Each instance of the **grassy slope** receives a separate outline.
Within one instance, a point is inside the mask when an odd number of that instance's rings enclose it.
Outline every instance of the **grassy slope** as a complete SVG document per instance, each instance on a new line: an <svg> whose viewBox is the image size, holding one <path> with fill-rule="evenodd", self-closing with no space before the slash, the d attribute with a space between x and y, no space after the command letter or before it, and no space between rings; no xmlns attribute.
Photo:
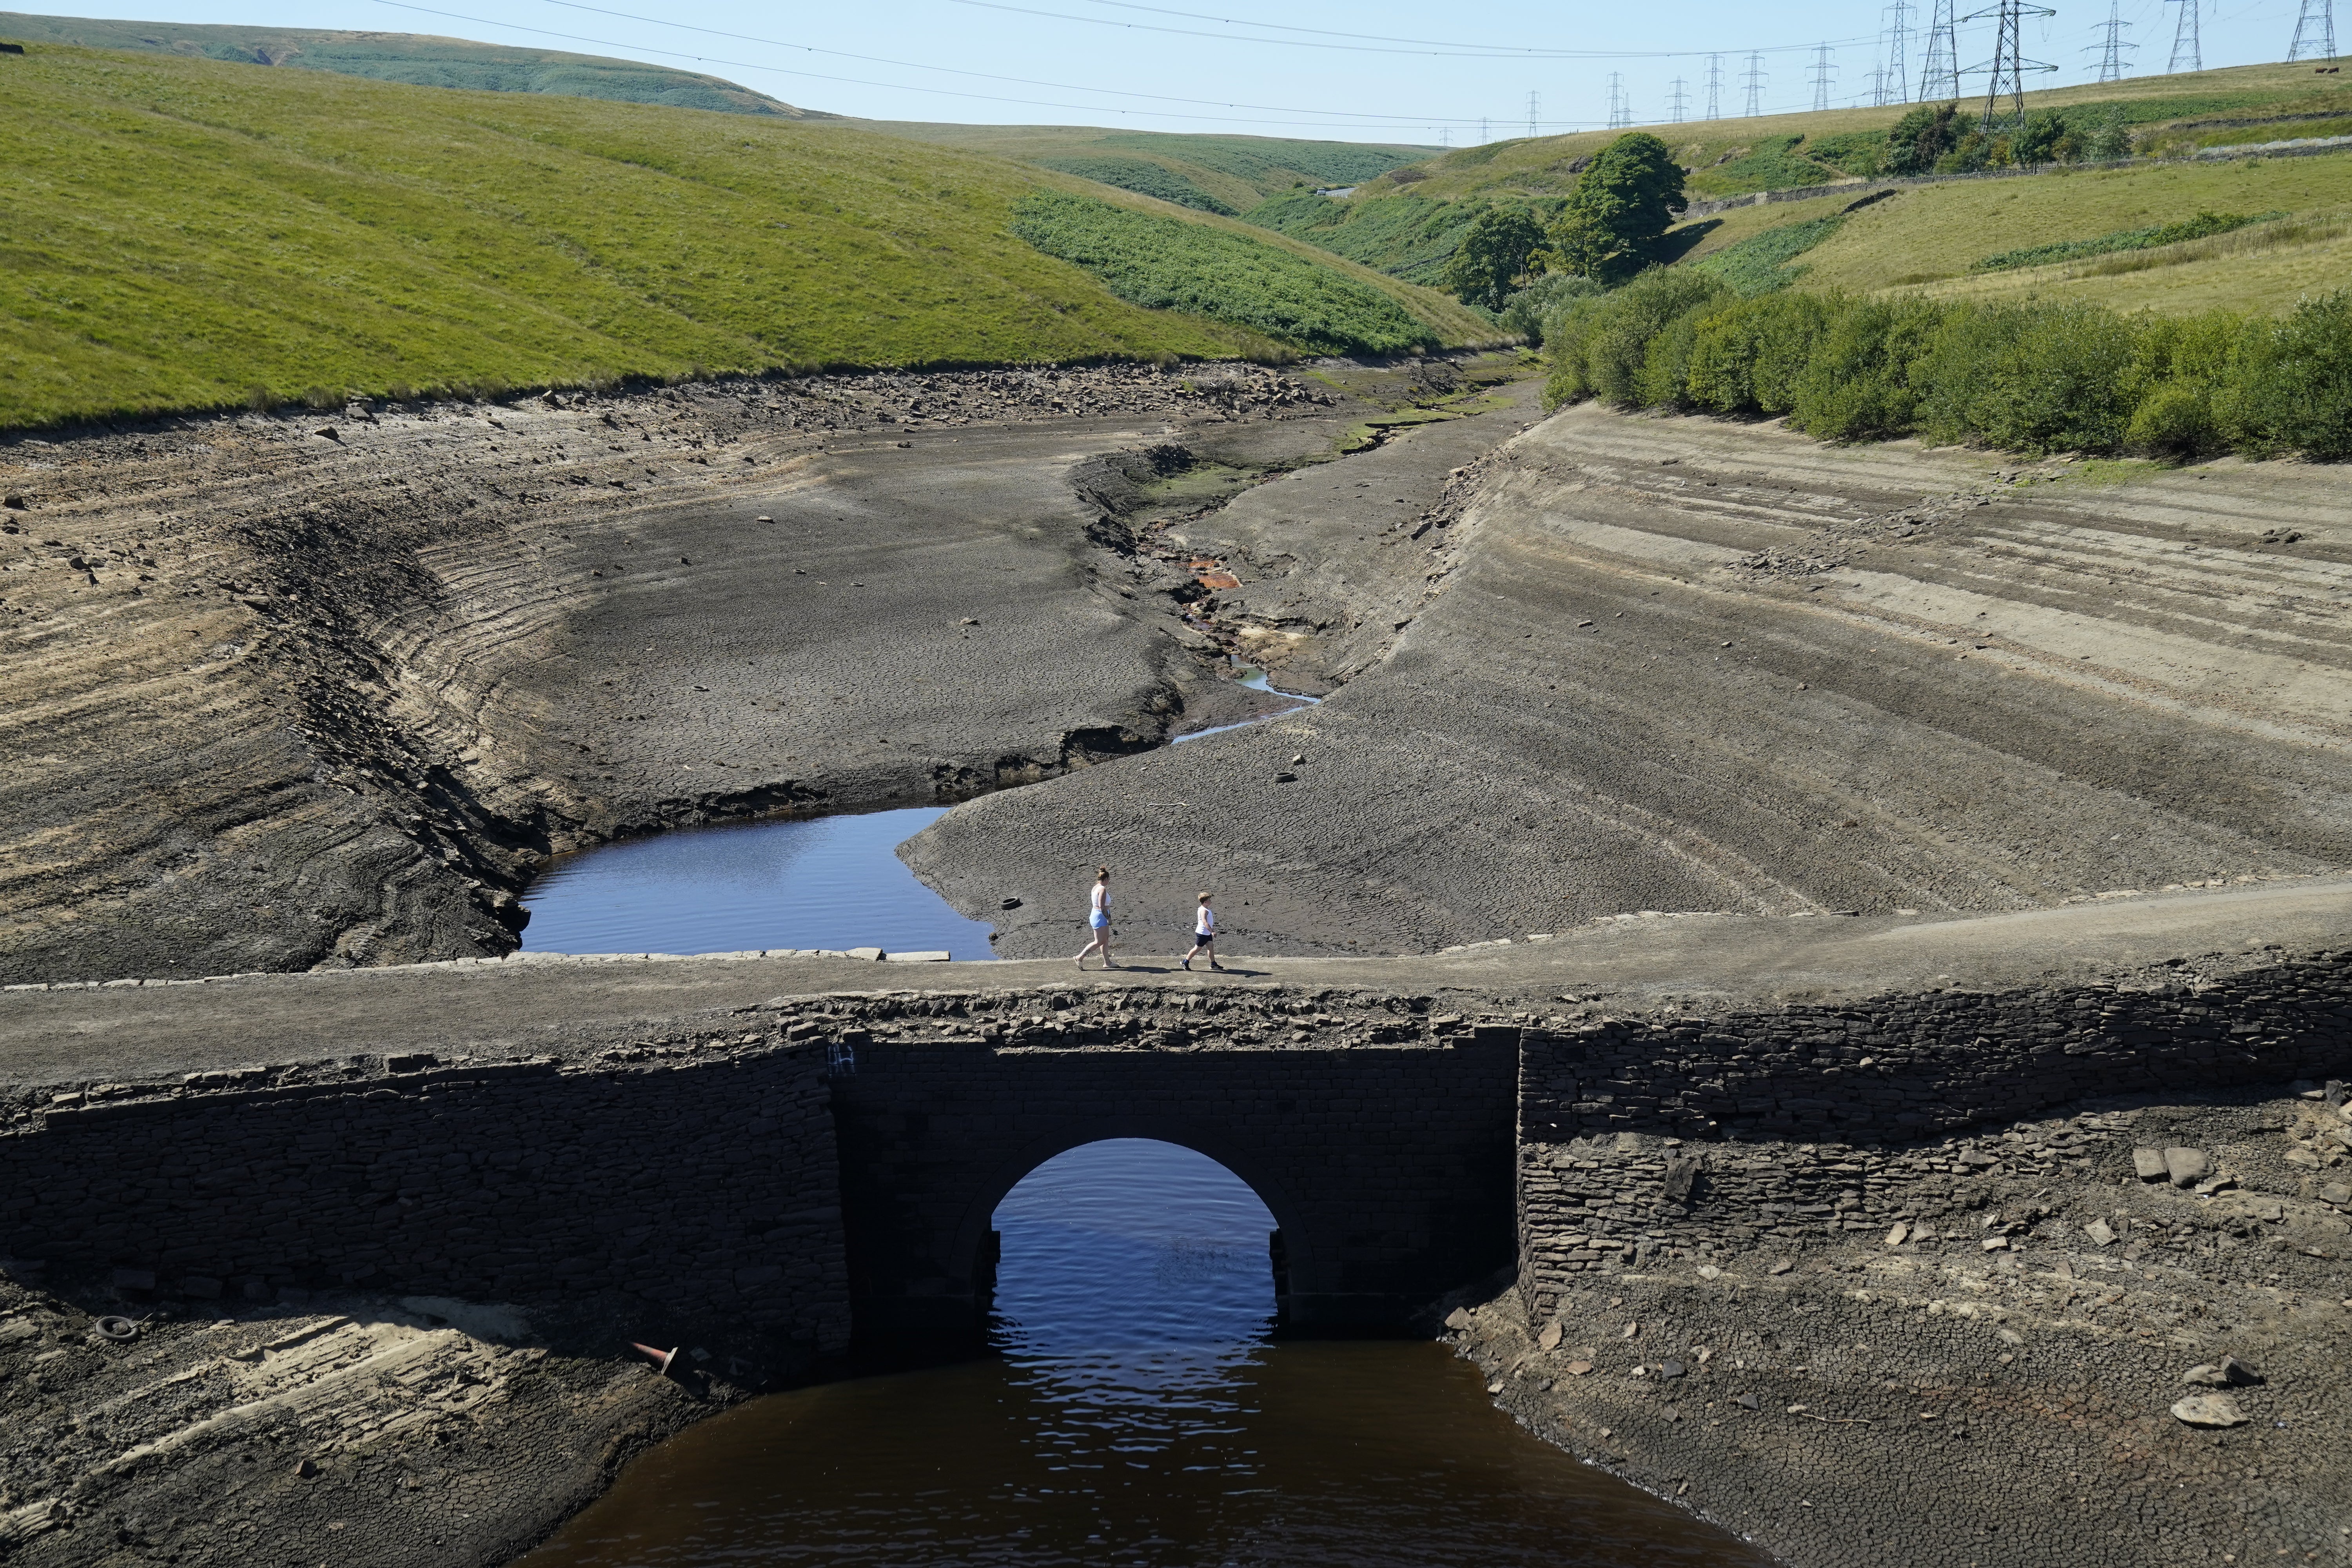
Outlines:
<svg viewBox="0 0 2352 1568"><path fill-rule="evenodd" d="M2352 244L2340 236L2252 249L2245 245L2173 247L2189 258L2151 268L2140 264L2171 258L2154 251L2133 258L2135 270L2112 272L2081 265L1971 276L1969 265L1986 255L2015 247L2095 236L2188 216L2200 210L2336 215L2352 206L2352 154L2305 158L2160 165L2010 180L1960 182L1909 189L1851 215L1832 237L1803 255L1803 287L1868 290L1924 286L1931 293L1980 297L2060 295L2174 313L2222 306L2255 310L2281 310L2304 293L2338 285L2351 273ZM1688 259L1703 258L1755 234L1837 213L1851 199L1843 195L1727 212L1714 220Z"/></svg>
<svg viewBox="0 0 2352 1568"><path fill-rule="evenodd" d="M1264 346L1246 330L1125 304L1077 267L1045 257L1008 232L1013 205L1037 189L1103 189L1000 162L832 126L530 94L467 93L201 60L37 47L26 58L0 57L12 111L0 125L0 427L107 413L223 406L259 384L277 395L488 382L568 383L619 374L824 364L990 363L1166 353L1223 356ZM1374 284L1456 342L1493 334L1453 302L1248 227L1113 192L1123 202L1226 227Z"/></svg>
<svg viewBox="0 0 2352 1568"><path fill-rule="evenodd" d="M1404 183L1393 173L1370 184L1361 195L1390 195L1406 187L1423 198L1454 199L1467 195L1563 195L1574 183L1568 164L1601 150L1622 132L1587 132L1566 136L1516 141L1465 150L1403 169ZM2081 103L2179 99L2200 114L2229 114L2220 104L2241 104L2249 116L2267 106L2302 108L2304 100L2340 102L2352 113L2352 77L2315 77L2308 65L2264 65L2168 76L2152 76L2027 94L2029 110ZM1867 132L1881 133L1906 111L1903 107L1853 109L1641 127L1663 138L1695 172L1691 184L1697 196L1730 195L1794 182L1724 179L1717 160L1774 139L1802 134L1807 140L1797 151L1835 136ZM2150 103L2150 122L2173 117ZM1838 171L1823 169L1823 179L1839 178ZM1964 112L1981 104L1963 100Z"/></svg>
<svg viewBox="0 0 2352 1568"><path fill-rule="evenodd" d="M109 20L0 12L0 38L117 50L165 53L242 63L315 69L419 85L483 90L549 93L751 114L827 119L719 78L643 62L410 34Z"/></svg>
<svg viewBox="0 0 2352 1568"><path fill-rule="evenodd" d="M1298 184L1344 185L1370 179L1385 170L1426 156L1427 147L1220 135L1125 132L1086 127L950 125L922 122L856 121L863 128L891 135L1053 167L1112 160L1150 163L1237 213Z"/></svg>

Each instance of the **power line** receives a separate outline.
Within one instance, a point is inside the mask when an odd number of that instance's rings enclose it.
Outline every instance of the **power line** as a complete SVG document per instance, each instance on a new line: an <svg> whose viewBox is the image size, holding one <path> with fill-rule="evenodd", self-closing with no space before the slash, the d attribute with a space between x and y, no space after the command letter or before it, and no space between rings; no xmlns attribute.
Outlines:
<svg viewBox="0 0 2352 1568"><path fill-rule="evenodd" d="M1608 127L1612 130L1628 128L1633 124L1630 101L1623 89L1622 73L1611 72L1609 81L1609 99Z"/></svg>
<svg viewBox="0 0 2352 1568"><path fill-rule="evenodd" d="M407 0L374 0L378 4L421 14L644 55L658 55L696 63L823 81L1031 107L1063 109L1091 114L1150 113L1163 118L1220 123L1297 128L1328 127L1357 132L1377 129L1417 130L1430 123L1427 120L1378 119L1348 111L1325 111L1266 106L1272 113L1307 115L1304 119L1276 120L1247 116L1187 114L1165 110L1130 110L1116 106L1039 100L940 88L928 88L796 69L533 27L412 4ZM1070 88L1074 90L1115 93L1115 89ZM1564 122L1573 128L1590 127L1590 121ZM820 52L807 46L783 45L814 53ZM911 68L943 70L950 68L917 65ZM1204 100L1164 99L1160 101L1208 102ZM1125 96L1154 98L1159 95L1121 94ZM1228 108L1263 107L1236 103Z"/></svg>
<svg viewBox="0 0 2352 1568"><path fill-rule="evenodd" d="M2110 16L2101 26L2105 36L2101 44L2096 47L2102 54L2097 80L2103 83L2123 79L2125 73L2124 53L2139 46L2123 39L2122 33L2130 25L2120 16L2120 0L2111 0Z"/></svg>
<svg viewBox="0 0 2352 1568"><path fill-rule="evenodd" d="M1745 79L1745 117L1758 117L1761 112L1761 97L1766 76L1761 68L1761 51L1749 51L1748 65Z"/></svg>
<svg viewBox="0 0 2352 1568"><path fill-rule="evenodd" d="M1957 100L1959 92L1955 0L1933 0L1926 55L1921 72L1919 92L1922 102L1935 99Z"/></svg>
<svg viewBox="0 0 2352 1568"><path fill-rule="evenodd" d="M1313 114L1328 121L1367 120L1384 126L1402 127L1405 121L1354 111L1325 110L1196 99L1013 77L866 55L751 35L740 34L583 4L578 0L546 0L550 4L602 16L826 57L961 76L969 79L1160 102L1228 109L1255 109L1272 112ZM780 68L709 60L706 58L655 49L646 52L672 54L683 58L755 69L765 69L817 79L889 87L897 84L863 82L859 79L794 71ZM402 8L496 26L513 26L517 25L478 19L392 0L378 1ZM623 48L637 47L520 26L521 31ZM989 100L1045 107L1074 108L1087 111L1111 111L1105 106L1039 104L1024 100ZM947 89L905 87L897 90L937 93ZM954 94L958 96L983 97L987 95Z"/></svg>
<svg viewBox="0 0 2352 1568"><path fill-rule="evenodd" d="M2181 7L2171 53L2167 68L2168 75L2185 69L2191 72L2201 71L2201 47L2199 26L2199 0L2164 0L2168 4L2179 4Z"/></svg>
<svg viewBox="0 0 2352 1568"><path fill-rule="evenodd" d="M1436 40L1401 39L1394 42L1423 47L1392 47L1369 44L1322 42L1316 38L1290 39L1213 32L1083 16L1009 4L1002 0L952 0L956 4L1013 14L1130 30L1220 39L1262 47L1268 45L1338 50L1345 52L1417 55L1430 58L1581 59L1668 59L1694 58L1703 50L1583 50L1496 45L1464 45ZM1188 17L1195 14L1120 4L1122 0L1090 0L1094 3ZM1201 16L1227 26L1275 26L1226 18ZM1368 37L1326 30L1285 28L1332 37ZM1768 46L1763 52L1787 52L1809 46Z"/></svg>
<svg viewBox="0 0 2352 1568"><path fill-rule="evenodd" d="M2334 58L2336 53L2332 14L2332 0L2303 0L2288 58L2290 63L2305 58Z"/></svg>
<svg viewBox="0 0 2352 1568"><path fill-rule="evenodd" d="M1892 6L1885 62L1885 79L1882 84L1882 101L1904 102L1909 100L1909 81L1906 57L1910 11L1907 0L1895 0Z"/></svg>
<svg viewBox="0 0 2352 1568"><path fill-rule="evenodd" d="M1678 77L1672 79L1670 94L1670 123L1683 123L1686 118L1686 98L1685 79Z"/></svg>
<svg viewBox="0 0 2352 1568"><path fill-rule="evenodd" d="M1706 82L1706 120L1712 121L1720 120L1721 58L1719 54L1710 54L1707 58L1708 63Z"/></svg>
<svg viewBox="0 0 2352 1568"><path fill-rule="evenodd" d="M1981 70L1989 73L1988 91L1980 128L1987 134L2004 122L2021 129L2025 120L2022 77L2025 71L2055 71L2058 68L2021 57L2021 27L2025 16L2055 16L2055 10L2023 0L2000 0L1998 5L1958 19L1965 22L1992 17L1996 19L1996 45L1990 64L1970 68L1969 75ZM2006 86L2011 103L2007 113L2000 111L1998 103Z"/></svg>
<svg viewBox="0 0 2352 1568"><path fill-rule="evenodd" d="M1825 43L1817 47L1814 60L1810 69L1813 79L1814 91L1813 107L1816 111L1826 110L1830 106L1830 83L1835 70L1832 58L1832 47Z"/></svg>

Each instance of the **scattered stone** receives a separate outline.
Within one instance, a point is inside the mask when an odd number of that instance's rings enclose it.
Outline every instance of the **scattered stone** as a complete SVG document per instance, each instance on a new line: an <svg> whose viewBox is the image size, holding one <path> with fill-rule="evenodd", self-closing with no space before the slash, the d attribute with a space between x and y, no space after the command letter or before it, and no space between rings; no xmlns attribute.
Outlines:
<svg viewBox="0 0 2352 1568"><path fill-rule="evenodd" d="M1588 1360L1580 1359L1572 1361L1566 1364L1565 1370L1570 1375L1582 1376L1593 1371L1594 1363Z"/></svg>
<svg viewBox="0 0 2352 1568"><path fill-rule="evenodd" d="M2116 1234L2104 1219L2094 1219L2083 1227L2084 1236L2097 1247L2105 1248L2115 1241Z"/></svg>
<svg viewBox="0 0 2352 1568"><path fill-rule="evenodd" d="M1712 1265L1700 1265L1696 1271L1703 1279L1712 1280L1720 1277L1723 1272L1721 1268Z"/></svg>
<svg viewBox="0 0 2352 1568"><path fill-rule="evenodd" d="M320 1473L319 1466L311 1458L304 1458L294 1467L293 1473L298 1479L313 1479Z"/></svg>
<svg viewBox="0 0 2352 1568"><path fill-rule="evenodd" d="M1760 1403L1757 1395L1751 1393L1744 1393L1736 1396L1732 1402L1750 1411L1759 1410Z"/></svg>
<svg viewBox="0 0 2352 1568"><path fill-rule="evenodd" d="M1457 1307L1451 1311L1444 1321L1445 1328L1458 1332L1469 1328L1473 1321L1471 1315L1465 1308Z"/></svg>
<svg viewBox="0 0 2352 1568"><path fill-rule="evenodd" d="M2207 1153L2199 1150L2180 1148L2168 1148L2164 1152L2165 1170L2172 1184L2178 1187L2188 1187L2203 1179L2210 1172L2210 1160Z"/></svg>
<svg viewBox="0 0 2352 1568"><path fill-rule="evenodd" d="M1496 1395L1503 1392L1505 1384L1502 1379L1496 1379L1488 1384L1486 1391L1489 1395Z"/></svg>
<svg viewBox="0 0 2352 1568"><path fill-rule="evenodd" d="M2200 1427L2231 1427L2245 1424L2250 1419L2240 1411L2233 1399L2225 1394L2194 1394L2182 1399L2171 1406L2171 1414L2184 1424Z"/></svg>
<svg viewBox="0 0 2352 1568"><path fill-rule="evenodd" d="M2225 1355L2219 1363L2200 1364L2189 1369L2181 1378L2184 1383L2217 1387L2250 1385L2263 1381L2253 1370L2233 1356Z"/></svg>
<svg viewBox="0 0 2352 1568"><path fill-rule="evenodd" d="M2136 1173L2140 1180L2147 1182L2167 1179L2168 1172L2164 1156L2159 1151L2149 1149L2134 1149L2132 1156Z"/></svg>
<svg viewBox="0 0 2352 1568"><path fill-rule="evenodd" d="M1683 1363L1670 1360L1660 1363L1656 1369L1657 1374L1664 1378L1678 1378L1684 1376L1686 1369Z"/></svg>
<svg viewBox="0 0 2352 1568"><path fill-rule="evenodd" d="M1562 1326L1557 1319L1544 1328L1538 1337L1537 1342L1539 1349L1548 1352L1557 1349L1562 1337Z"/></svg>
<svg viewBox="0 0 2352 1568"><path fill-rule="evenodd" d="M1625 1340L1631 1340L1637 1337L1640 1327L1638 1321L1626 1323L1620 1337Z"/></svg>
<svg viewBox="0 0 2352 1568"><path fill-rule="evenodd" d="M1885 1238L1885 1245L1888 1247L1895 1247L1903 1245L1910 1237L1912 1227L1906 1223L1897 1223L1890 1228Z"/></svg>
<svg viewBox="0 0 2352 1568"><path fill-rule="evenodd" d="M2316 1152L2309 1149L2298 1147L2289 1151L2284 1157L2285 1162L2299 1168L2315 1170L2322 1168L2324 1163Z"/></svg>
<svg viewBox="0 0 2352 1568"><path fill-rule="evenodd" d="M1794 1266L1792 1262L1783 1259L1775 1262L1769 1266L1768 1272L1775 1276L1783 1275L1791 1271Z"/></svg>

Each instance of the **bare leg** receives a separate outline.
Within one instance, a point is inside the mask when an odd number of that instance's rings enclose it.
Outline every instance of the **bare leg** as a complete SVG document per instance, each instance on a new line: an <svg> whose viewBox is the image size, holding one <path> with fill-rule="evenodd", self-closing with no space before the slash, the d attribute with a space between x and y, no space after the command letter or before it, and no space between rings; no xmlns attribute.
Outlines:
<svg viewBox="0 0 2352 1568"><path fill-rule="evenodd" d="M1091 941L1076 956L1075 962L1079 968L1083 970L1083 961L1088 954L1100 951L1104 959L1106 967L1112 967L1108 945L1109 928L1106 926L1093 932Z"/></svg>

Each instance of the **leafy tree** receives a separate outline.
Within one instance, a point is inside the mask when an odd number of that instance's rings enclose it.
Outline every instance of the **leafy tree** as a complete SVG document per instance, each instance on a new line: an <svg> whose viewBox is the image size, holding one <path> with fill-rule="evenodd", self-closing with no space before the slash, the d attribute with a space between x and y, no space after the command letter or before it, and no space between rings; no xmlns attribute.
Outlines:
<svg viewBox="0 0 2352 1568"><path fill-rule="evenodd" d="M1550 231L1552 258L1562 269L1612 282L1627 279L1654 260L1661 260L1660 241L1676 216L1687 208L1683 171L1664 142L1649 133L1634 132L1622 136L1597 156L1581 176Z"/></svg>
<svg viewBox="0 0 2352 1568"><path fill-rule="evenodd" d="M1545 241L1544 228L1524 208L1489 207L1475 218L1445 269L1444 284L1465 303L1489 310L1499 310L1530 267L1530 258Z"/></svg>
<svg viewBox="0 0 2352 1568"><path fill-rule="evenodd" d="M1958 105L1955 102L1940 106L1919 105L1907 112L1888 131L1888 148L1882 163L1883 172L1890 175L1911 176L1927 174L1957 145L1960 135L1956 124Z"/></svg>

